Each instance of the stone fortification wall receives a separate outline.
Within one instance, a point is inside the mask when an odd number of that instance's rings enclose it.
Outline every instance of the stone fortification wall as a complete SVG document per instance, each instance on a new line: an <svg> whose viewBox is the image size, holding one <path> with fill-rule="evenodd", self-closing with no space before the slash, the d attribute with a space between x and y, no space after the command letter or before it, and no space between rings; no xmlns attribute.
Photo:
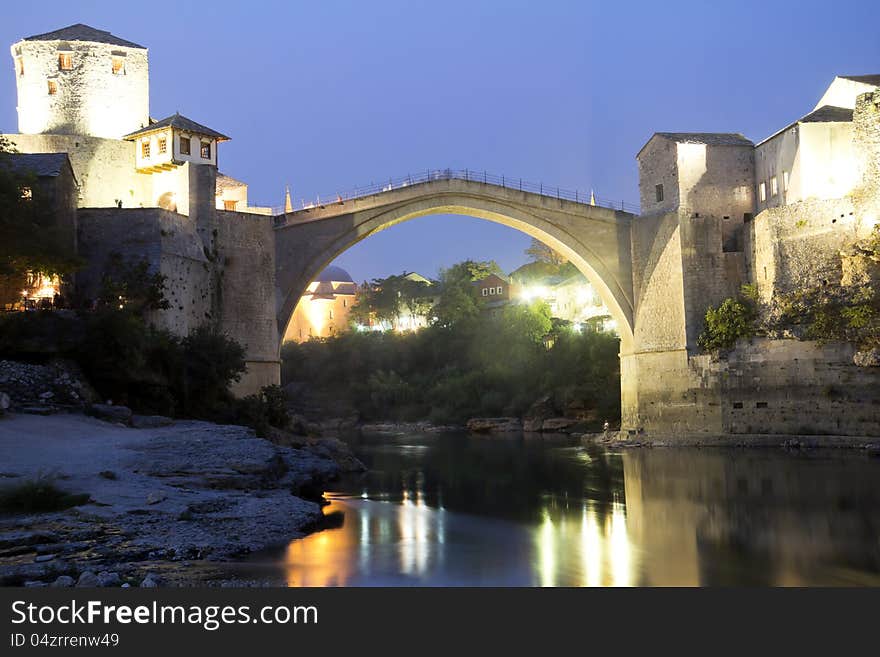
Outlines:
<svg viewBox="0 0 880 657"><path fill-rule="evenodd" d="M759 213L751 223L746 239L749 280L756 285L762 301L769 302L775 295L786 294L817 284L839 285L841 277L840 251L864 235L864 224L854 210L852 198L830 200L812 199L789 205L772 208Z"/></svg>
<svg viewBox="0 0 880 657"><path fill-rule="evenodd" d="M245 347L248 371L234 389L237 394L249 394L257 391L263 386L280 383L280 342L277 325L275 291L275 247L272 217L240 212L215 211L213 223L204 222L202 230L214 238L214 257L219 270L218 317L222 330ZM205 211L212 207L213 198L205 198Z"/></svg>
<svg viewBox="0 0 880 657"><path fill-rule="evenodd" d="M880 92L861 94L857 99L853 117L854 149L858 158L861 175L861 182L853 192L853 198L856 209L863 219L866 229L880 224Z"/></svg>
<svg viewBox="0 0 880 657"><path fill-rule="evenodd" d="M853 365L854 346L840 343L820 344L815 342L756 338L749 341L742 341L721 360L705 354L690 359L694 390L711 390L720 413L722 433L739 434L776 434L880 436L880 368Z"/></svg>
<svg viewBox="0 0 880 657"><path fill-rule="evenodd" d="M179 335L185 335L200 325L219 320L213 306L214 296L214 279L213 264L209 261L193 224L188 218L169 211L155 208L125 209L104 208L100 209L80 209L78 214L80 253L88 262L87 268L78 273L77 282L80 294L88 298L94 298L99 292L101 273L112 253L118 253L126 260L138 261L145 258L153 271L158 271L166 276L165 296L171 306L166 310L157 312L153 318L156 324Z"/></svg>

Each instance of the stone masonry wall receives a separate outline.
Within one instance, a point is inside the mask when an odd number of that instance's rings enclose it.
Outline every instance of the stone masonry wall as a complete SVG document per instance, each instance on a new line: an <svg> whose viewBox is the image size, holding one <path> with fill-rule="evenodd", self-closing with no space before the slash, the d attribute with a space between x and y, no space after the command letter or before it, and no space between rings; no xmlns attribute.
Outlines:
<svg viewBox="0 0 880 657"><path fill-rule="evenodd" d="M88 298L96 296L100 289L100 275L111 254L118 253L126 260L138 261L145 258L153 271L158 271L166 276L165 296L170 305L169 309L157 312L153 320L157 325L184 336L200 325L217 321L216 311L212 307L214 296L213 264L208 260L194 226L188 218L169 211L153 208L131 209L104 208L100 209L81 209L78 214L80 253L88 262L88 266L77 275L77 283L81 294Z"/></svg>
<svg viewBox="0 0 880 657"><path fill-rule="evenodd" d="M880 224L880 92L861 94L856 100L856 105L853 116L854 145L862 175L861 183L854 189L853 198L857 213L861 216L866 230Z"/></svg>
<svg viewBox="0 0 880 657"><path fill-rule="evenodd" d="M246 347L247 373L233 389L237 394L250 394L267 385L280 384L280 342L276 318L275 279L275 249L272 217L239 212L215 211L214 227L210 232L215 237L216 261L220 272L218 306L220 327L228 335ZM209 228L203 223L206 233Z"/></svg>
<svg viewBox="0 0 880 657"><path fill-rule="evenodd" d="M762 212L755 217L747 234L747 255L749 278L757 287L761 300L768 303L774 295L785 294L818 284L839 285L841 277L841 250L860 238L863 230L861 219L855 212L851 198L830 200L812 199L789 205L771 208Z"/></svg>
<svg viewBox="0 0 880 657"><path fill-rule="evenodd" d="M720 408L722 432L735 434L778 434L880 436L880 368L859 367L853 364L853 346L845 344L819 344L814 342L757 338L742 342L722 360L708 355L695 356L690 362L695 389L714 390Z"/></svg>

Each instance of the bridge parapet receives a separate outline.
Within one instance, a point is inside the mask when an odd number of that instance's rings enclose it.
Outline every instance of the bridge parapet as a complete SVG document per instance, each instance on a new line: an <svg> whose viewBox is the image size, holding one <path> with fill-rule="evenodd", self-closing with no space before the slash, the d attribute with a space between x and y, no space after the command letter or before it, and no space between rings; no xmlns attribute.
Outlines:
<svg viewBox="0 0 880 657"><path fill-rule="evenodd" d="M418 194L426 193L426 185L448 181L459 181L468 184L480 185L483 192L513 191L521 194L510 199L522 203L535 203L538 198L560 202L553 209L565 209L566 205L606 209L631 216L638 212L638 206L624 201L613 201L575 190L525 181L521 178L513 178L469 170L437 169L356 188L347 192L316 196L314 200L301 199L300 207L285 215L282 208L277 208L278 213L275 219L276 226L285 226L293 217L298 223L304 220L337 215L342 207L347 211L368 209L377 204L387 205L389 192L412 191Z"/></svg>

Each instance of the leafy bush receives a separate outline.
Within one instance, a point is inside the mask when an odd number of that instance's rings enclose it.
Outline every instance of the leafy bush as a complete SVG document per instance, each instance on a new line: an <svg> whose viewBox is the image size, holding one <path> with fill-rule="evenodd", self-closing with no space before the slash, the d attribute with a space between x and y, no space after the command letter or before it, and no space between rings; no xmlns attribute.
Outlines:
<svg viewBox="0 0 880 657"><path fill-rule="evenodd" d="M698 338L698 344L704 351L715 351L721 349L729 349L735 346L737 339L754 335L757 315L753 302L741 296L739 299L727 298L717 307L709 307L706 312L705 319L705 328Z"/></svg>
<svg viewBox="0 0 880 657"><path fill-rule="evenodd" d="M781 295L777 300L779 314L773 325L777 329L791 328L796 326L803 327L806 338L823 342L838 341L849 342L863 348L869 348L880 345L880 298L871 286L865 285L850 288L840 287L829 289L823 286L808 288L786 295Z"/></svg>
<svg viewBox="0 0 880 657"><path fill-rule="evenodd" d="M435 325L414 333L345 332L334 337L300 343L287 343L282 350L282 382L307 381L309 393L320 403L339 404L369 420L414 420L427 418L436 423L461 422L475 416L523 415L536 400L549 394L560 415L574 401L608 419L620 417L618 339L608 334L589 332L578 334L569 327L552 324L547 307L539 303L533 306L511 306L497 316L460 317L452 326ZM547 350L542 339L549 332L557 333L554 347Z"/></svg>
<svg viewBox="0 0 880 657"><path fill-rule="evenodd" d="M258 436L267 437L271 427L283 429L289 425L290 419L281 387L272 385L262 388L260 393L232 401L227 408L232 411L225 420L231 423L238 424L252 428Z"/></svg>
<svg viewBox="0 0 880 657"><path fill-rule="evenodd" d="M229 387L233 382L238 381L246 369L244 348L236 342L212 327L204 326L198 328L181 341L183 361L182 377L176 382L181 401L181 410L185 415L209 419L218 411L218 406L227 403L230 398Z"/></svg>

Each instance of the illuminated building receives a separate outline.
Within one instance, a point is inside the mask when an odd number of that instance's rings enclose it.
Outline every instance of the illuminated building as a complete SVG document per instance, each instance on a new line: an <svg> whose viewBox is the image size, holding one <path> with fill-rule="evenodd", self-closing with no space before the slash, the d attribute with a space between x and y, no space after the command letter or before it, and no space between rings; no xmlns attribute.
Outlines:
<svg viewBox="0 0 880 657"><path fill-rule="evenodd" d="M77 182L67 155L62 153L36 154L4 153L0 155L0 169L27 182L20 187L21 198L29 204L36 204L51 217L58 237L73 253L76 249L77 227L76 214ZM33 274L0 276L0 307L6 310L14 310L45 305L45 299L52 303L56 295L66 292L58 278Z"/></svg>
<svg viewBox="0 0 880 657"><path fill-rule="evenodd" d="M247 185L221 174L215 189L195 191L194 187L215 184L195 174L190 166L218 165L217 145L229 137L176 113L158 121L149 116L149 60L147 48L90 26L79 24L22 39L11 47L18 98L19 134L4 134L21 153L67 153L78 184L78 208L164 208L188 216L195 196L216 195L217 209L269 214L271 209L247 206Z"/></svg>
<svg viewBox="0 0 880 657"><path fill-rule="evenodd" d="M313 337L329 337L347 328L349 315L357 294L357 286L347 271L335 266L329 266L310 284L298 303L284 337L285 341L303 342Z"/></svg>

